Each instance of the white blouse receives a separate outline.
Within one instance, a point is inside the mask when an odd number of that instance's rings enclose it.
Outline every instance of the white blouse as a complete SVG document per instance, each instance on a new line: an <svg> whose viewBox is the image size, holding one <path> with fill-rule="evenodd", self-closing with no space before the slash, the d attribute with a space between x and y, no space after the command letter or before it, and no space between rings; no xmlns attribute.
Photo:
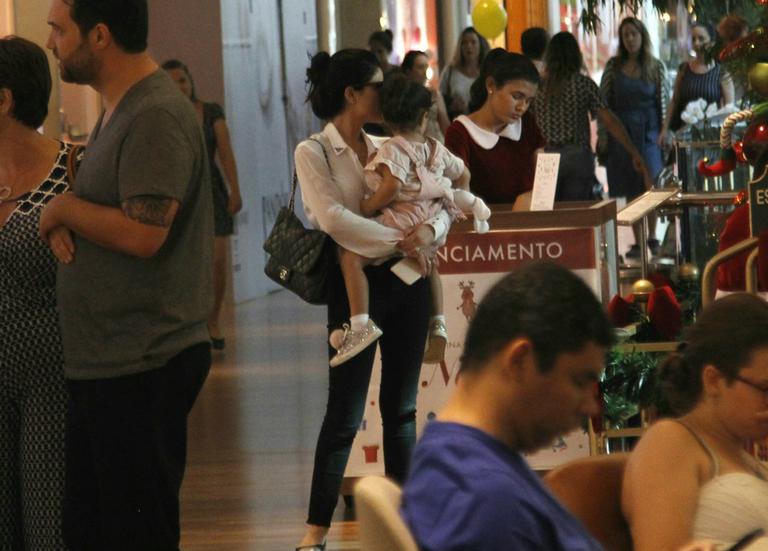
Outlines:
<svg viewBox="0 0 768 551"><path fill-rule="evenodd" d="M371 219L360 216L360 203L366 191L364 170L354 150L348 146L333 123L329 122L322 132L313 137L322 143L327 153L330 170L319 144L312 140L304 140L297 147L295 153L295 163L305 214L313 226L329 234L340 246L368 258L386 258L398 254L397 245L405 235L399 230L386 227ZM439 242L447 232L450 225L450 216L443 210L435 219L429 221L435 232L435 241ZM364 134L369 159L377 152L377 146L368 135Z"/></svg>

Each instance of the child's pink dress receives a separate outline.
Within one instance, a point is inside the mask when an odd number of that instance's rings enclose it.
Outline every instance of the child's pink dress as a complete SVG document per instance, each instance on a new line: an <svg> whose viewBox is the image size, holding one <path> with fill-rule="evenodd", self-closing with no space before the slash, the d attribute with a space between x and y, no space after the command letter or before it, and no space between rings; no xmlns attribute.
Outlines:
<svg viewBox="0 0 768 551"><path fill-rule="evenodd" d="M454 219L465 219L463 212L454 203L451 182L461 176L464 170L464 161L450 152L445 146L431 137L425 143L411 142L399 136L395 136L383 144L374 157L365 167L366 184L371 192L376 192L381 182L381 177L376 171L376 167L381 164L386 165L394 176L404 183L393 201L382 209L376 220L386 226L400 229L405 231L434 217L445 208Z"/></svg>

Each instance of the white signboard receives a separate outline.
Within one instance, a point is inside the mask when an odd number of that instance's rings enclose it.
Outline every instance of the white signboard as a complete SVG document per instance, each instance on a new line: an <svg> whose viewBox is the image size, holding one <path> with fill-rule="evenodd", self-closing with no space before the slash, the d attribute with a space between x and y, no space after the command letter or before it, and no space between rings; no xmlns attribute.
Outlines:
<svg viewBox="0 0 768 551"><path fill-rule="evenodd" d="M553 208L557 184L557 180L559 169L560 153L539 153L537 157L537 162L530 209L533 211L552 210Z"/></svg>
<svg viewBox="0 0 768 551"><path fill-rule="evenodd" d="M439 364L424 364L421 369L417 407L417 427L418 435L443 406L454 388L466 331L480 300L495 283L509 271L532 261L545 260L556 262L570 269L581 278L600 296L602 286L594 242L594 230L590 228L502 230L485 234L467 233L449 234L447 244L438 251L448 338L444 361ZM383 474L384 467L381 418L379 410L380 360L377 352L363 420L353 445L345 476L350 477ZM538 469L548 469L572 459L589 455L589 437L584 431L579 430L558 439L549 446L526 457L532 467Z"/></svg>

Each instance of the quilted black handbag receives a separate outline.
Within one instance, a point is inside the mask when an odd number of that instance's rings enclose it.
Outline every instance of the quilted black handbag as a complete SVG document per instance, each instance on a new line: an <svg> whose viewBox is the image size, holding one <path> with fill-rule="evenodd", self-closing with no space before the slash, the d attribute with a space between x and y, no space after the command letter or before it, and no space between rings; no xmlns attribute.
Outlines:
<svg viewBox="0 0 768 551"><path fill-rule="evenodd" d="M294 209L294 200L298 180L294 172L289 205L280 209L274 225L263 246L269 256L264 272L271 279L309 303L318 305L327 304L327 276L333 261L332 252L332 241L327 234L319 230L307 229L296 215ZM318 140L312 139L321 145L325 155L325 149Z"/></svg>

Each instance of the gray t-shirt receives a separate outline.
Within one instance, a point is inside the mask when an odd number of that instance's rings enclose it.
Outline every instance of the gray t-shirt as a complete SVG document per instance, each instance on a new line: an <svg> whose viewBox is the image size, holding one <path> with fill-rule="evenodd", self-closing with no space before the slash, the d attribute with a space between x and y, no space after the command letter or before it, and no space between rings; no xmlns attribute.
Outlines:
<svg viewBox="0 0 768 551"><path fill-rule="evenodd" d="M177 199L180 205L166 240L155 256L144 259L108 250L76 235L74 261L58 268L57 291L65 359L65 374L70 379L95 379L112 378L159 368L185 348L208 339L206 320L212 305L212 279L213 221L209 171L203 135L192 105L163 70L159 70L134 85L125 95L103 128L100 119L93 131L77 175L74 193L83 200L119 209L123 201L136 196L149 195Z"/></svg>

